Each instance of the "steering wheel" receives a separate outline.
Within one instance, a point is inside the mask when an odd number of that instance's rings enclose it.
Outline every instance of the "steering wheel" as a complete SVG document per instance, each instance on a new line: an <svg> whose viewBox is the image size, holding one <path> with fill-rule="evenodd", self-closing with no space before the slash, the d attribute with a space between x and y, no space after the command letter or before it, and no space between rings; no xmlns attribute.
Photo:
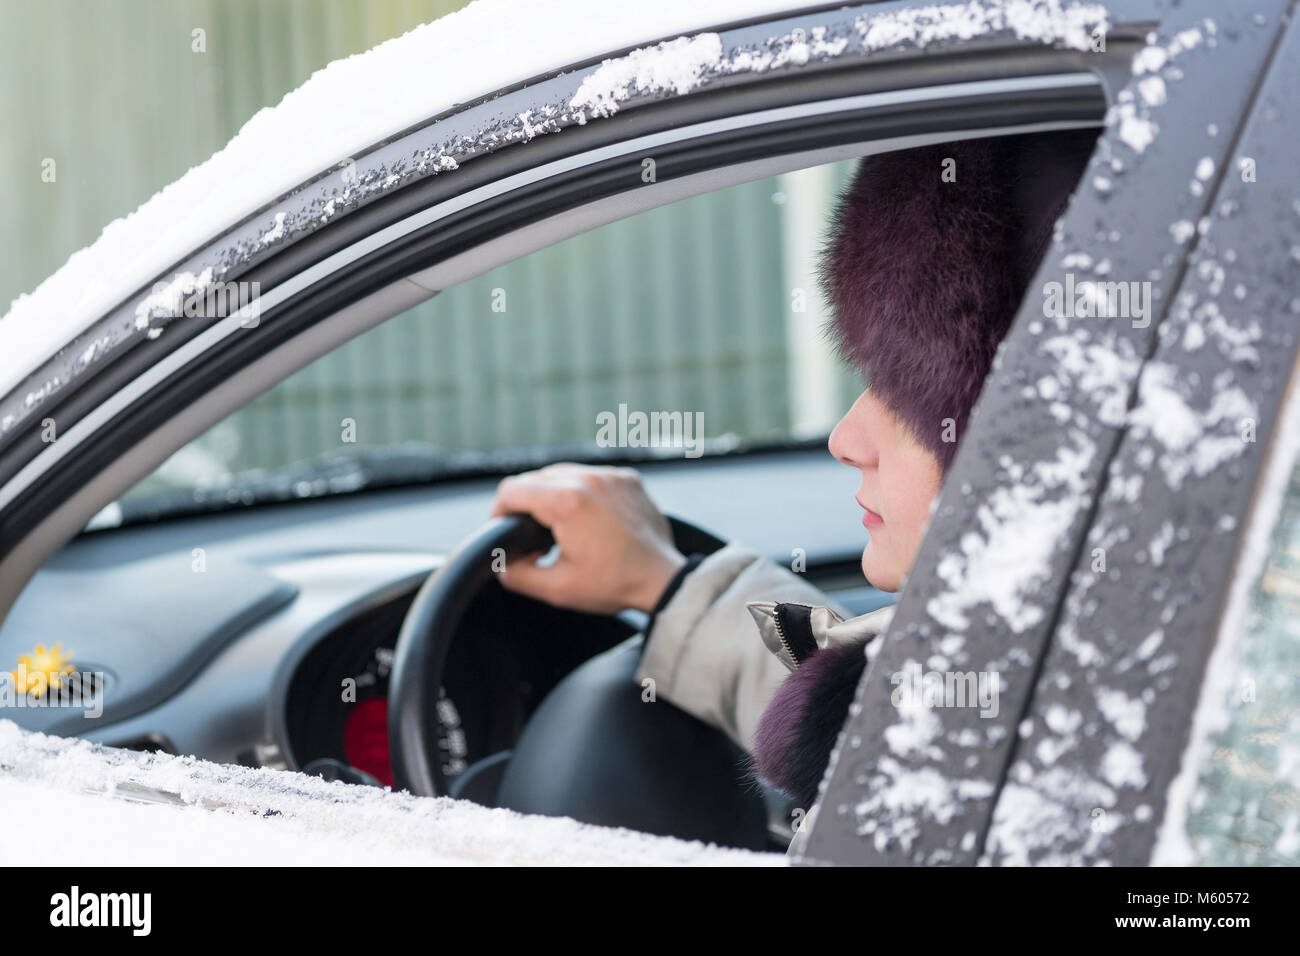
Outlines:
<svg viewBox="0 0 1300 956"><path fill-rule="evenodd" d="M718 730L663 701L645 704L633 675L640 651L638 638L594 657L558 683L529 719L512 753L497 803L524 812L569 816L589 822L757 848L766 846L766 817L761 798L742 772L743 752ZM468 607L495 576L500 560L548 550L555 543L549 530L525 514L493 518L462 543L422 585L407 613L396 644L389 686L388 723L394 786L424 796L446 795L451 791L438 754L436 707L448 654ZM710 553L725 545L720 539L689 523L669 517L676 546L685 553Z"/></svg>

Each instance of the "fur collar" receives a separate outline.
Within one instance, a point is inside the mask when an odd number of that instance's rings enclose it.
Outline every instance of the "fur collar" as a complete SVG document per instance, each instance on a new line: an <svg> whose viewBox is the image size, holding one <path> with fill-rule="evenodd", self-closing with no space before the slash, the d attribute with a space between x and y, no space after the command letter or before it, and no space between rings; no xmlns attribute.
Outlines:
<svg viewBox="0 0 1300 956"><path fill-rule="evenodd" d="M879 646L879 639L892 617L892 606L846 620L830 608L756 601L748 606L755 619L765 644L793 672L779 687L760 719L753 743L751 773L764 784L787 793L799 808L811 810L826 766L861 677Z"/></svg>

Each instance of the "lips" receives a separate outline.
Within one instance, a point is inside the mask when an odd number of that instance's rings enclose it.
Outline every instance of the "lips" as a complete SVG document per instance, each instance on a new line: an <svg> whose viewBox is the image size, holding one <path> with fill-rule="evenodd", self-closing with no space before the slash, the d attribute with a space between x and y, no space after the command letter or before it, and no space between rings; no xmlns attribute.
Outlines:
<svg viewBox="0 0 1300 956"><path fill-rule="evenodd" d="M864 512L862 520L863 526L869 529L881 526L883 523L883 517L858 501L859 505L863 508Z"/></svg>

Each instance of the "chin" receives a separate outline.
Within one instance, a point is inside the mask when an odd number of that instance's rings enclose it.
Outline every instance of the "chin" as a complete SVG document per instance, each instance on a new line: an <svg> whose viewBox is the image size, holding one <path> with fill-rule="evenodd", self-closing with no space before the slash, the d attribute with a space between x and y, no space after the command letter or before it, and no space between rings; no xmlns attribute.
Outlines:
<svg viewBox="0 0 1300 956"><path fill-rule="evenodd" d="M890 566L890 562L882 560L877 550L869 542L862 553L861 566L864 575L869 583L880 590L888 592L896 592L900 584L900 576Z"/></svg>

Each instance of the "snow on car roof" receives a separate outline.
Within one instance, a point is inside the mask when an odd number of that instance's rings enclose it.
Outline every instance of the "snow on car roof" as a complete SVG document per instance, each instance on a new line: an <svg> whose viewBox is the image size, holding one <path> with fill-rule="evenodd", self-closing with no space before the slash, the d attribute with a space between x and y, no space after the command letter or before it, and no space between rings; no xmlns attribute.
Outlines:
<svg viewBox="0 0 1300 956"><path fill-rule="evenodd" d="M56 351L128 295L200 245L313 176L430 117L528 79L626 47L737 20L820 5L825 0L659 0L652 4L611 4L603 0L480 0L363 53L333 61L272 107L259 110L224 148L158 193L131 214L108 225L93 244L76 253L32 293L17 297L0 323L0 395L4 395Z"/></svg>
<svg viewBox="0 0 1300 956"><path fill-rule="evenodd" d="M128 751L25 731L12 722L0 719L0 814L9 820L41 819L76 820L77 839L60 846L61 864L240 865L676 865L783 866L787 860L783 854L752 852L580 823L570 819L526 815L449 798L425 798L285 771L222 765L189 757ZM21 861L0 840L0 866Z"/></svg>
<svg viewBox="0 0 1300 956"><path fill-rule="evenodd" d="M478 0L465 8L364 52L331 63L274 106L259 110L224 148L165 188L131 214L108 225L94 243L75 254L33 292L17 297L0 323L0 398L103 315L207 242L315 176L434 116L512 85L617 51L730 23L824 6L824 0L660 0L655 4L612 5L602 0ZM857 52L969 38L1005 29L1027 40L1086 48L1093 30L1107 26L1104 6L1072 0L984 0L892 9L859 20ZM650 57L637 50L597 69L571 105L604 116L635 87L689 91L704 70L699 57L722 52L707 34L696 43L661 44ZM170 299L201 283L199 276L176 273L163 296ZM793 59L834 52L800 41L786 51ZM773 63L749 55L733 69L765 70ZM38 384L25 399L30 406L61 382ZM264 239L271 240L284 222L280 217ZM442 168L456 168L448 156ZM93 344L83 358L93 360Z"/></svg>

